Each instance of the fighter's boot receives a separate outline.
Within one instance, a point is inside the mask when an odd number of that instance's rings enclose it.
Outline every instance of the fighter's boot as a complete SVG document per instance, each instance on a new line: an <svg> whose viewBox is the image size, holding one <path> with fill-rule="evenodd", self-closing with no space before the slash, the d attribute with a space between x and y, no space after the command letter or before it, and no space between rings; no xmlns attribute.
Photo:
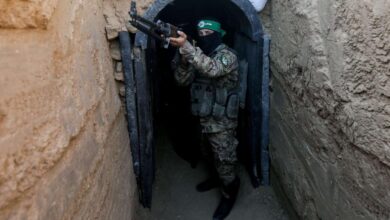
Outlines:
<svg viewBox="0 0 390 220"><path fill-rule="evenodd" d="M223 191L221 199L219 204L213 216L213 220L222 220L229 215L229 214L233 207L237 197L239 189L240 184L240 180L237 176L234 181L228 185L223 187Z"/></svg>
<svg viewBox="0 0 390 220"><path fill-rule="evenodd" d="M220 186L220 181L218 177L213 175L214 176L212 176L204 181L200 183L196 186L196 190L199 192L205 192L210 190L214 188L216 188Z"/></svg>

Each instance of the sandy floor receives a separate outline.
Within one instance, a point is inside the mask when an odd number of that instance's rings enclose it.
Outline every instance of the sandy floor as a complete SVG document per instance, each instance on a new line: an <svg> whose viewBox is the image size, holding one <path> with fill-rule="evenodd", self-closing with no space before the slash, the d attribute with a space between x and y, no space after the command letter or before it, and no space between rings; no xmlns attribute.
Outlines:
<svg viewBox="0 0 390 220"><path fill-rule="evenodd" d="M199 164L196 169L192 169L189 164L176 155L167 138L163 137L157 141L157 172L153 195L152 211L141 209L137 219L166 220L178 219L189 220L198 220L211 219L214 211L218 203L220 194L217 189L202 193L197 192L195 189L196 184L206 178L205 165ZM271 187L261 187L257 189L253 188L246 173L241 169L240 175L241 177L241 186L238 198L235 206L227 220L288 220L287 212L281 208Z"/></svg>

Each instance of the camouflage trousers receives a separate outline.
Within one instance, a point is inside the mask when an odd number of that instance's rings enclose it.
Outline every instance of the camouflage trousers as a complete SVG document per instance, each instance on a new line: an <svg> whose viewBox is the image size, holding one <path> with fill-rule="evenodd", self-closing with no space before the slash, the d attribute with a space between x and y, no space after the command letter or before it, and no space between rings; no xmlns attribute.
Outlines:
<svg viewBox="0 0 390 220"><path fill-rule="evenodd" d="M202 138L202 154L204 158L214 165L220 179L224 185L228 185L230 183L235 179L236 175L236 170L237 160L236 149L239 141L235 137L235 129L230 129L215 133L203 133Z"/></svg>

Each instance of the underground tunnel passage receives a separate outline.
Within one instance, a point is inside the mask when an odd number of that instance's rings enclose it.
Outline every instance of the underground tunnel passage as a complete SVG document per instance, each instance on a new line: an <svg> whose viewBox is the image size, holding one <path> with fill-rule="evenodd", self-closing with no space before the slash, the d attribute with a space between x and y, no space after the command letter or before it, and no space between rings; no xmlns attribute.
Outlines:
<svg viewBox="0 0 390 220"><path fill-rule="evenodd" d="M358 95L360 101L377 99L372 96L358 90L345 94L346 86L356 79L354 72L360 72L358 78L365 79L366 73L360 71L361 64L351 66L347 64L351 59L363 63L361 57L353 55L355 46L362 44L353 37L354 33L349 25L355 22L359 29L372 29L363 19L351 20L355 12L364 11L374 17L386 18L385 13L375 15L372 3L367 3L367 9L357 6L352 2L347 2L339 8L318 2L276 2L272 12L276 14L270 22L272 35L275 39L272 49L272 75L276 76L273 81L271 129L272 162L283 192L288 196L283 200L292 218L297 215L305 219L378 219L388 216L387 198L379 199L374 195L382 195L387 192L386 181L368 177L376 174L385 180L389 178L381 153L389 141L383 129L373 119L357 122L377 128L372 135L366 131L348 123L366 117L366 113L360 112L358 104L350 100ZM177 210L171 201L185 196L187 200L177 199L176 207L191 209L188 200L211 207L216 205L203 202L212 200L195 199L197 195L176 189L189 184L188 192L199 180L192 176L176 175L175 169L180 169L180 161L176 156L167 157L170 148L194 167L199 156L198 143L197 131L196 120L189 115L188 89L175 87L169 63L174 54L174 50L164 50L154 41L141 33L137 33L134 44L135 58L134 66L137 89L142 115L139 119L147 125L140 129L139 141L143 143L132 153L137 152L135 163L141 202L148 208L152 205L152 185L156 166L157 176L155 190L157 209L152 210L152 217L166 216L180 218L186 215L168 210ZM268 184L269 179L268 148L268 127L269 99L267 53L269 43L257 14L248 1L156 1L145 14L146 18L153 20L161 19L182 27L184 31L193 37L196 20L203 16L217 17L229 34L224 38L224 42L238 52L239 59L248 62L246 107L240 112L239 137L239 159L248 172L252 185ZM389 68L375 55L364 50L360 53L376 59L375 66L387 73ZM258 216L248 217L239 212L231 214L233 218L262 219ZM160 134L167 134L167 140L163 137L157 143L155 153L153 141ZM388 102L381 92L381 101L375 102L377 106ZM182 179L192 179L192 184L181 180L174 185L175 180ZM379 151L374 153L367 153L366 146ZM330 26L334 29L329 37L328 29L321 29ZM372 25L377 29L384 34L383 28ZM153 162L157 152L157 167ZM349 130L357 129L358 136ZM367 143L358 139L372 140ZM335 21L333 13L341 24ZM242 210L249 209L253 203ZM173 197L177 192L181 196ZM273 216L267 219L278 219ZM203 211L208 208L198 208ZM173 177L166 176L173 173ZM250 195L260 191L253 191Z"/></svg>
<svg viewBox="0 0 390 220"><path fill-rule="evenodd" d="M128 26L129 0L70 1L44 0L31 1L15 0L0 3L2 11L0 20L0 219L148 219L135 217L135 212L146 210L139 207L139 188L145 205L150 202L152 219L189 219L210 217L217 203L217 190L204 194L195 192L195 185L205 178L204 164L197 162L196 137L185 135L197 129L185 113L187 91L172 84L169 63L174 51L162 49L158 43L137 34L134 50L134 56L122 60L117 32L125 31L134 40L136 30ZM234 35L237 25L223 16L225 10L241 20L240 25L248 25L247 17L259 17L262 25L272 37L271 49L272 91L270 95L270 142L269 146L273 177L277 176L279 181L272 181L272 185L279 183L294 211L302 219L390 219L390 162L389 47L390 1L318 0L283 1L271 0L261 13L245 14L245 7L236 1L225 1L223 8L216 11L232 34L225 38L225 42L240 52ZM236 206L230 217L234 219L277 219L276 213L284 212L274 201L271 187L253 187L252 180L262 183L262 171L254 179L244 151L241 155L241 176L243 183ZM137 58L132 69L138 69L135 75L137 85L126 92L140 109L129 122L137 124L137 129L127 129L124 105L123 61ZM181 20L167 10L185 17L185 6L167 1L159 1L145 14L151 19L166 19L188 30L185 19ZM155 0L137 0L141 15ZM241 114L241 134L247 132L245 115L249 112L244 110ZM252 215L262 211L275 214L262 216ZM135 89L147 95L136 98ZM130 147L133 147L134 167L132 163ZM153 200L150 193L154 175ZM137 189L135 173L141 186ZM190 138L189 145L183 146L183 142ZM195 14L196 6L187 14ZM239 149L254 149L245 145ZM251 36L249 32L242 36Z"/></svg>
<svg viewBox="0 0 390 220"><path fill-rule="evenodd" d="M195 168L200 160L200 131L198 119L191 115L190 106L190 92L188 87L179 87L174 80L171 60L174 58L176 49L172 47L166 49L161 46L159 42L141 32L137 32L134 43L130 43L127 33L123 31L120 35L122 54L129 54L132 49L134 54L134 63L124 62L126 84L127 116L130 123L136 118L139 124L129 123L130 139L132 148L133 162L140 194L140 201L146 207L152 207L153 182L156 168L157 173L167 165L155 160L167 156L159 156L160 152L164 152L164 147L159 145L158 139L166 135L174 150L179 156ZM241 79L245 83L241 85L243 100L240 104L239 123L237 135L239 140L238 153L239 160L246 169L252 186L269 185L268 132L269 110L269 62L268 58L269 46L269 37L265 33L253 7L249 1L191 1L178 0L174 1L156 1L143 16L152 21L161 20L179 27L195 41L197 37L196 24L203 17L213 17L220 21L227 33L222 40L225 44L234 49L237 53L240 64ZM169 172L180 172L173 170Z"/></svg>

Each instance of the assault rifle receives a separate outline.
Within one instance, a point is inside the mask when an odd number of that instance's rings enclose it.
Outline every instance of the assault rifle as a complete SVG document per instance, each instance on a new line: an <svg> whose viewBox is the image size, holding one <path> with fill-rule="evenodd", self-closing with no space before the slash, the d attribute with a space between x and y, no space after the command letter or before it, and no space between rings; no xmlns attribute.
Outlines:
<svg viewBox="0 0 390 220"><path fill-rule="evenodd" d="M170 43L169 37L174 37L174 38L178 37L178 33L177 32L181 29L171 24L163 22L164 21L158 20L156 23L147 19L144 18L138 15L136 7L136 2L132 1L131 4L130 12L129 13L131 18L130 23L136 28L142 32L156 39L161 41L164 48L168 48L168 47Z"/></svg>

